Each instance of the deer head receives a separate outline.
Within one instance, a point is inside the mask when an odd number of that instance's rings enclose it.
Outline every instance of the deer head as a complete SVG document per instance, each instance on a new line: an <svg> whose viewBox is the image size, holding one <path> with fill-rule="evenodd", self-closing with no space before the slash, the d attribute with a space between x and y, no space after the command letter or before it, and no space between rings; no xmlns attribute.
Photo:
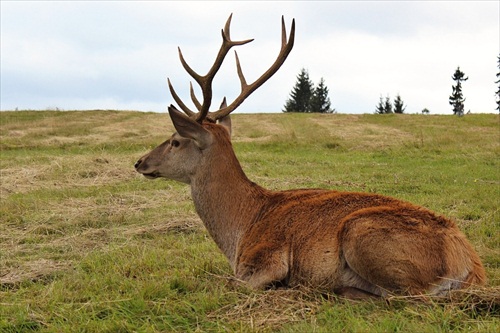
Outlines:
<svg viewBox="0 0 500 333"><path fill-rule="evenodd" d="M168 111L176 131L169 139L141 158L135 165L136 170L148 178L162 177L175 180L189 184L200 168L212 168L216 166L205 166L208 154L213 148L215 142L225 139L229 140L231 129L229 114L237 108L247 97L277 72L286 59L294 44L295 23L293 19L289 40L287 36L283 16L282 20L282 38L281 49L276 60L267 71L251 84L247 83L242 71L238 56L235 51L237 71L241 87L241 91L231 104L227 105L225 98L217 111L209 111L212 100L212 83L227 54L232 47L246 44L254 40L232 41L230 35L231 13L222 32L222 44L214 63L206 75L199 75L185 61L180 48L178 50L181 63L184 68L199 85L202 91L203 103L199 102L195 95L192 84L190 84L190 96L198 112L189 109L176 93L169 78L168 83L169 89L174 99L180 108L185 114L181 113L175 106L169 105ZM228 135L214 133L221 130L208 123L218 123L224 128Z"/></svg>

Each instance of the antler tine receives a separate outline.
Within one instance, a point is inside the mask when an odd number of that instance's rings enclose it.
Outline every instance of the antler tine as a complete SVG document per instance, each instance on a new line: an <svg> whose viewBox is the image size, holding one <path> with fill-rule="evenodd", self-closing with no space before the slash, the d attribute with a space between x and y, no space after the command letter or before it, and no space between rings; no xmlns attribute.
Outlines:
<svg viewBox="0 0 500 333"><path fill-rule="evenodd" d="M237 70L238 77L240 78L241 89L242 91L248 86L246 82L246 80L242 71L240 63L239 58L236 51L235 50L235 55Z"/></svg>
<svg viewBox="0 0 500 333"><path fill-rule="evenodd" d="M193 117L197 114L196 113L190 110L182 101L175 91L171 83L169 78L167 78L167 80L170 92L176 102L179 106L188 116Z"/></svg>
<svg viewBox="0 0 500 333"><path fill-rule="evenodd" d="M199 112L201 109L201 105L197 98L196 99L196 95L195 95L192 83L190 81L190 95L193 102L198 110Z"/></svg>
<svg viewBox="0 0 500 333"><path fill-rule="evenodd" d="M280 52L277 58L271 67L255 81L252 84L248 85L243 74L237 53L235 51L236 62L238 74L241 84L241 90L240 94L230 105L215 112L209 112L207 118L213 121L215 121L226 116L236 109L249 95L264 83L273 75L274 75L284 62L294 46L295 28L295 21L293 18L289 38L287 42L286 26L282 15L282 43Z"/></svg>

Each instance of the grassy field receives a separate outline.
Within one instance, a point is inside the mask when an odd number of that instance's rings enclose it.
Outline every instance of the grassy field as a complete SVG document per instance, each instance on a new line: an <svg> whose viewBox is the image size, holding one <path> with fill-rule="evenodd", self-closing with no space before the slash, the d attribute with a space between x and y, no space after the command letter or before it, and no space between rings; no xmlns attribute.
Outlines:
<svg viewBox="0 0 500 333"><path fill-rule="evenodd" d="M167 114L113 111L59 112L46 111L40 112L0 112L1 181L0 191L0 332L362 332L500 332L500 124L498 115L436 116L408 115L356 115L266 114L233 116L235 151L250 179L270 189L314 187L382 193L422 205L456 220L483 259L489 279L488 287L424 302L409 298L362 302L347 301L312 290L285 290L253 291L234 283L229 265L207 233L194 211L187 185L162 180L148 181L134 171L133 164L143 154L167 138L173 131Z"/></svg>

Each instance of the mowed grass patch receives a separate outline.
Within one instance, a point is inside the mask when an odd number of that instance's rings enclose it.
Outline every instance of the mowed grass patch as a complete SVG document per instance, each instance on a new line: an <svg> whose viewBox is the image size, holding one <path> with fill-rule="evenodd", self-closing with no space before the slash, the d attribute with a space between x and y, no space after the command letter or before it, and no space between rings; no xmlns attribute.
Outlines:
<svg viewBox="0 0 500 333"><path fill-rule="evenodd" d="M468 115L461 118L450 116L392 115L237 114L233 116L235 150L249 178L268 188L281 189L318 187L350 191L377 192L419 204L455 219L478 251L486 267L490 283L487 287L445 299L416 300L401 298L369 302L349 302L311 290L288 290L252 291L234 280L229 265L203 227L194 210L188 187L171 181L148 181L133 171L133 164L139 157L170 136L173 129L166 114L108 111L56 112L0 112L0 200L0 332L48 332L81 331L92 332L141 331L145 332L178 331L308 332L363 331L482 331L500 331L500 224L498 201L500 188L498 115Z"/></svg>

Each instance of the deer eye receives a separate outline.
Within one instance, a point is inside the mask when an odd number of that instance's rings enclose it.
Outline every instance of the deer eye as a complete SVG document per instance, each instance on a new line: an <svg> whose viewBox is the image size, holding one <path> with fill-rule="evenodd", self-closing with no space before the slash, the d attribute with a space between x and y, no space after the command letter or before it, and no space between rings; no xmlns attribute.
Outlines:
<svg viewBox="0 0 500 333"><path fill-rule="evenodd" d="M172 140L171 142L171 146L174 147L178 147L180 144L180 142L176 140Z"/></svg>

